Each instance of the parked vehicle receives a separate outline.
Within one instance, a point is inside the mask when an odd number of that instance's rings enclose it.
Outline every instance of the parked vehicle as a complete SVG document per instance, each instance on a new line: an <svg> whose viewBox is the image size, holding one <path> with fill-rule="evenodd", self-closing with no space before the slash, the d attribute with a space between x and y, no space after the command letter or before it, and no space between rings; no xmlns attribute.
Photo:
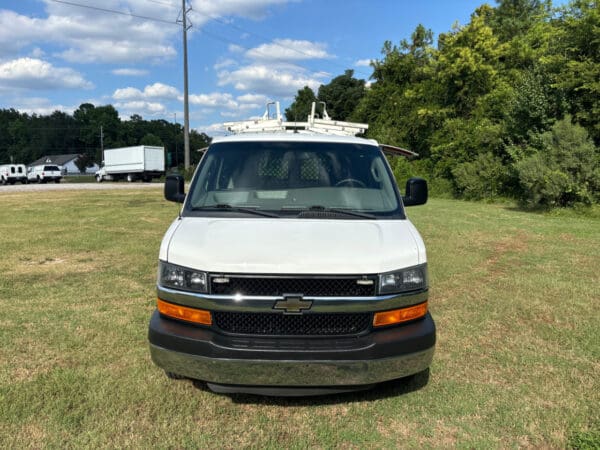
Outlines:
<svg viewBox="0 0 600 450"><path fill-rule="evenodd" d="M146 146L138 146L109 149L104 150L104 160L101 169L97 171L95 175L98 182L125 179L129 182L133 182L137 180L150 181L154 178L158 178L165 174L165 154L164 147Z"/></svg>
<svg viewBox="0 0 600 450"><path fill-rule="evenodd" d="M45 183L49 181L54 181L55 183L59 183L63 175L60 166L54 165L39 165L28 167L27 172L27 178L28 182L32 182Z"/></svg>
<svg viewBox="0 0 600 450"><path fill-rule="evenodd" d="M27 179L26 166L23 164L7 164L5 165L0 165L0 184L6 185L7 184L15 184L16 182L20 182L23 184L27 184Z"/></svg>
<svg viewBox="0 0 600 450"><path fill-rule="evenodd" d="M282 122L278 111L278 118L230 124L228 128L241 134L214 139L197 168L186 195L181 175L168 175L165 185L165 199L183 204L179 215L165 233L159 253L156 309L148 325L151 359L172 378L189 378L205 381L211 390L222 393L252 393L268 395L313 395L366 389L382 382L426 372L433 358L436 337L435 324L428 310L428 283L426 250L421 236L405 214L405 207L427 202L427 182L416 177L407 181L405 196L401 196L382 150L403 154L411 152L353 136L368 126L311 117L305 124Z"/></svg>

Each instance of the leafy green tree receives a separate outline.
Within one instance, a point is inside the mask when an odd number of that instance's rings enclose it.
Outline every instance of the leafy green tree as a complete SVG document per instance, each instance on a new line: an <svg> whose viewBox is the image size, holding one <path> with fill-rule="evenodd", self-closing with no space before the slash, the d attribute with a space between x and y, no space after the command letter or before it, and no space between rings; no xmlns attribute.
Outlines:
<svg viewBox="0 0 600 450"><path fill-rule="evenodd" d="M140 145L155 146L163 146L163 142L162 141L159 137L151 133L147 133L140 141L139 143Z"/></svg>
<svg viewBox="0 0 600 450"><path fill-rule="evenodd" d="M438 78L444 88L445 94L444 103L455 111L460 116L468 116L477 105L478 98L491 92L498 80L498 59L501 53L501 46L491 27L487 25L486 20L492 10L489 6L485 5L478 8L471 18L471 22L463 28L456 28L450 33L442 34L439 39Z"/></svg>
<svg viewBox="0 0 600 450"><path fill-rule="evenodd" d="M91 167L93 166L93 162L89 155L85 154L81 154L74 162L74 163L77 167L80 172L80 173L84 174L86 172L86 168Z"/></svg>
<svg viewBox="0 0 600 450"><path fill-rule="evenodd" d="M318 92L318 100L326 103L327 112L332 119L344 121L348 120L365 93L365 80L354 78L354 70L346 70L344 74L334 78L328 84L320 86Z"/></svg>
<svg viewBox="0 0 600 450"><path fill-rule="evenodd" d="M285 111L286 121L297 121L302 122L306 121L311 111L312 103L318 101L313 91L310 87L306 86L304 88L299 90L296 95L294 101Z"/></svg>
<svg viewBox="0 0 600 450"><path fill-rule="evenodd" d="M429 140L434 130L438 129L446 114L437 99L439 92L439 84L435 78L435 50L432 46L433 38L432 32L419 24L412 34L410 41L402 40L397 47L387 40L382 50L383 59L372 61L374 82L367 90L351 117L354 120L369 123L368 136L388 144L407 147L425 157L429 155Z"/></svg>
<svg viewBox="0 0 600 450"><path fill-rule="evenodd" d="M549 16L551 8L551 2L548 0L496 0L497 6L492 13L489 22L499 40L505 42L527 34L539 21L544 19Z"/></svg>
<svg viewBox="0 0 600 450"><path fill-rule="evenodd" d="M559 89L563 90L568 103L569 112L577 122L585 126L597 145L600 145L600 6L597 1L587 0L574 0L566 7L561 10L561 14L556 24L559 29L557 43L554 56L555 65L560 71L556 79L556 84Z"/></svg>

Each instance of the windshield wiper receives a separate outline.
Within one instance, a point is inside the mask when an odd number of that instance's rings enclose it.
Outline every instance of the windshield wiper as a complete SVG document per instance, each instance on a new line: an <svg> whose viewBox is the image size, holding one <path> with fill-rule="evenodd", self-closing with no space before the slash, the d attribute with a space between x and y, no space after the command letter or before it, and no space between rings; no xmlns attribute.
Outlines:
<svg viewBox="0 0 600 450"><path fill-rule="evenodd" d="M307 208L300 210L299 214L306 212L328 212L347 215L368 219L375 219L376 216L366 213L359 212L347 209L335 208L327 207L320 205L314 205Z"/></svg>
<svg viewBox="0 0 600 450"><path fill-rule="evenodd" d="M280 218L280 216L276 214L252 208L243 207L230 205L231 204L218 204L214 205L198 207L192 207L192 211L225 211L240 212L262 216L276 218Z"/></svg>

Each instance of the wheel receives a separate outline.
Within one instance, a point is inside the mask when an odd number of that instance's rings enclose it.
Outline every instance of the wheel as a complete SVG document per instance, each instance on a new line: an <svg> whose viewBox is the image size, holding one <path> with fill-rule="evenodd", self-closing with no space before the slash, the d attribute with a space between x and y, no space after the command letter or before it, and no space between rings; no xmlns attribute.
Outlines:
<svg viewBox="0 0 600 450"><path fill-rule="evenodd" d="M59 184L60 183L60 179L56 179L55 182L57 184Z"/></svg>
<svg viewBox="0 0 600 450"><path fill-rule="evenodd" d="M6 185L7 184L7 180L3 178L0 180L0 181L2 185Z"/></svg>
<svg viewBox="0 0 600 450"><path fill-rule="evenodd" d="M24 179L20 181L22 182L20 183L24 184L28 184L28 179Z"/></svg>
<svg viewBox="0 0 600 450"><path fill-rule="evenodd" d="M103 177L100 175L96 175L96 180L99 184L100 183L103 181Z"/></svg>
<svg viewBox="0 0 600 450"><path fill-rule="evenodd" d="M335 184L336 187L344 185L355 185L359 187L365 188L366 187L365 183L359 180L351 178L347 178L340 181Z"/></svg>
<svg viewBox="0 0 600 450"><path fill-rule="evenodd" d="M135 181L135 178L133 174L127 174L127 178L126 176L127 182L131 182L130 183Z"/></svg>

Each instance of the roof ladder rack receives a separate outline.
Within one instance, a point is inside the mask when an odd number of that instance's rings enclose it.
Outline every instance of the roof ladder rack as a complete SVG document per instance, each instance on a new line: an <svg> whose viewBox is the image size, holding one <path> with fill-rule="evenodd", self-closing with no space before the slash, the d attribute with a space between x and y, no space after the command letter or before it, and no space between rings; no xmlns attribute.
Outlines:
<svg viewBox="0 0 600 450"><path fill-rule="evenodd" d="M325 102L320 102L323 106L322 118L317 118L316 102L312 102L311 112L308 117L306 122L284 122L282 118L279 102L271 102L266 104L266 110L262 117L258 119L234 122L226 122L223 125L227 130L235 134L243 133L278 132L310 132L320 134L324 134L346 136L354 136L365 133L368 128L368 124L348 122L332 120L327 113ZM270 114L270 106L275 104L276 112L274 118Z"/></svg>

